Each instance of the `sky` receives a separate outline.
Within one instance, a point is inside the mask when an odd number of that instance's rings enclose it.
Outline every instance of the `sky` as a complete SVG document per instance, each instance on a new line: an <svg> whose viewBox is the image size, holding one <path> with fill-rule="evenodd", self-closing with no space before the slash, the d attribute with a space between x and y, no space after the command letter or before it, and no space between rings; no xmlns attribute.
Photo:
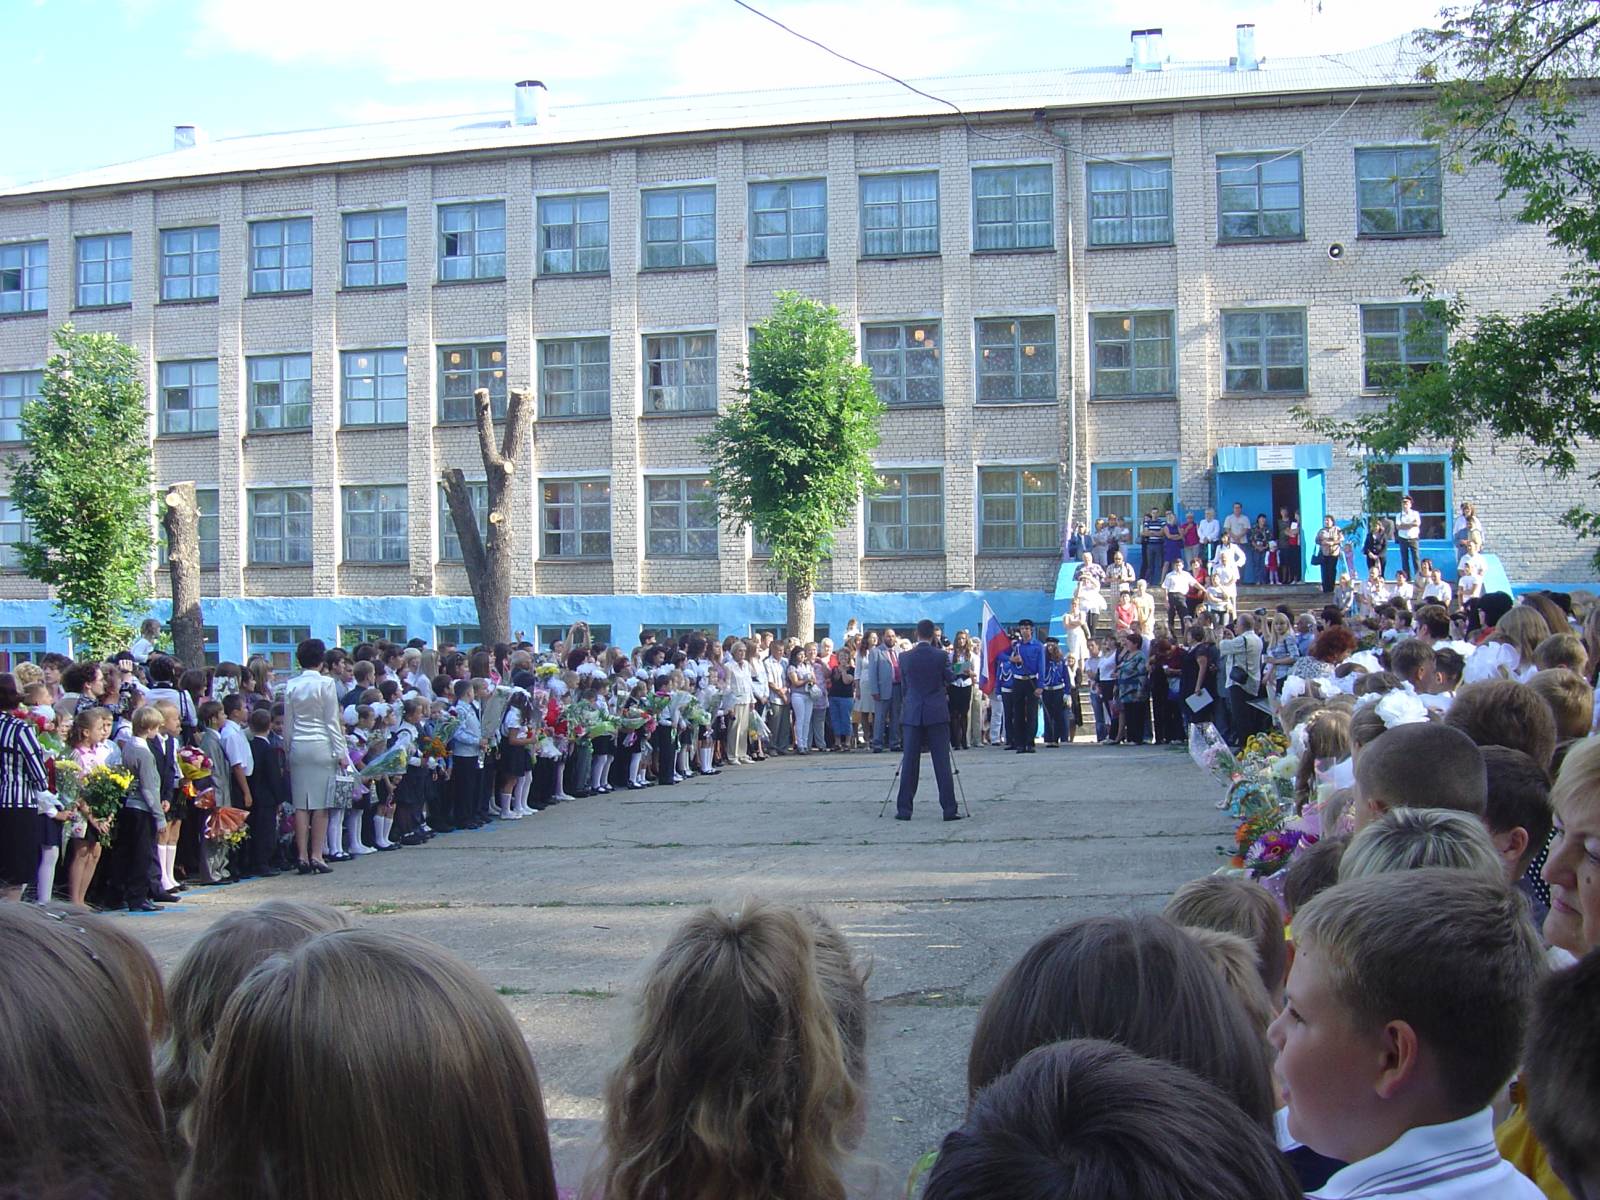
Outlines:
<svg viewBox="0 0 1600 1200"><path fill-rule="evenodd" d="M730 0L448 0L0 0L0 46L6 47L12 101L0 123L0 187L165 152L175 124L196 124L213 138L419 116L510 111L515 80L545 80L554 110L565 104L852 81L864 73L777 29ZM749 0L764 12L850 56L905 78L1125 63L1132 28L1163 27L1167 52L1174 60L1225 59L1233 53L1235 24L1254 22L1258 54L1270 57L1339 52L1370 45L1438 21L1433 0Z"/></svg>

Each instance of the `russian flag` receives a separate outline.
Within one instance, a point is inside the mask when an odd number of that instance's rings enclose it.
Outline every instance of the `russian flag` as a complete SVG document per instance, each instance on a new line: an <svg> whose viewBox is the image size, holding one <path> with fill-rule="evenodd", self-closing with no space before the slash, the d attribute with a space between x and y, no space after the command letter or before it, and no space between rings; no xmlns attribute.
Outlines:
<svg viewBox="0 0 1600 1200"><path fill-rule="evenodd" d="M982 633L981 640L984 652L980 665L979 684L985 695L992 695L996 685L996 662L1000 655L1007 653L1011 647L1011 640L986 601L982 608Z"/></svg>

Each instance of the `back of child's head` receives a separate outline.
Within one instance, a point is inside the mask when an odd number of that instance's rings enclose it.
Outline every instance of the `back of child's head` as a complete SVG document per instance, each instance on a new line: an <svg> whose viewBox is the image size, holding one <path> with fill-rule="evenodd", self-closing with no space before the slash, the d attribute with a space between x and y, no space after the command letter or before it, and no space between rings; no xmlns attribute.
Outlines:
<svg viewBox="0 0 1600 1200"><path fill-rule="evenodd" d="M1370 694L1384 695L1402 688L1403 684L1401 677L1391 671L1376 671L1360 676L1353 685L1353 694L1358 697Z"/></svg>
<svg viewBox="0 0 1600 1200"><path fill-rule="evenodd" d="M1035 1049L975 1097L960 1128L945 1136L923 1195L928 1200L1147 1200L1296 1200L1302 1194L1291 1169L1260 1124L1244 1115L1216 1085L1170 1062L1144 1057L1109 1041L1081 1039L1054 1043Z"/></svg>
<svg viewBox="0 0 1600 1200"><path fill-rule="evenodd" d="M1557 668L1565 668L1581 675L1585 671L1588 656L1580 636L1574 632L1563 632L1554 634L1540 642L1534 652L1534 665L1542 671Z"/></svg>
<svg viewBox="0 0 1600 1200"><path fill-rule="evenodd" d="M473 681L469 679L458 679L453 682L452 693L457 701L470 698L473 693Z"/></svg>
<svg viewBox="0 0 1600 1200"><path fill-rule="evenodd" d="M248 722L251 733L257 735L265 735L270 731L273 719L272 711L267 707L263 706L254 709L250 712Z"/></svg>
<svg viewBox="0 0 1600 1200"><path fill-rule="evenodd" d="M872 1014L865 990L871 967L858 959L848 941L834 923L813 908L804 908L799 911L811 926L814 932L817 977L838 1029L847 1068L852 1079L864 1096L867 1080L866 1037Z"/></svg>
<svg viewBox="0 0 1600 1200"><path fill-rule="evenodd" d="M1399 725L1364 747L1355 761L1357 823L1391 809L1403 807L1450 808L1481 818L1486 806L1486 777L1481 753L1471 739L1458 730L1432 721Z"/></svg>
<svg viewBox="0 0 1600 1200"><path fill-rule="evenodd" d="M1388 728L1383 719L1377 712L1375 703L1354 707L1350 711L1350 735L1352 755L1357 757L1370 745L1374 743L1387 732Z"/></svg>
<svg viewBox="0 0 1600 1200"><path fill-rule="evenodd" d="M1262 982L1257 951L1245 937L1210 927L1185 925L1180 928L1201 947L1224 984L1239 1002L1251 1023L1264 1038L1279 1006Z"/></svg>
<svg viewBox="0 0 1600 1200"><path fill-rule="evenodd" d="M1511 879L1520 878L1535 855L1547 845L1553 824L1553 811L1550 795L1553 780L1550 773L1523 752L1500 746L1482 747L1488 787L1487 805L1484 820L1491 836L1497 839L1515 838L1516 853L1506 865Z"/></svg>
<svg viewBox="0 0 1600 1200"><path fill-rule="evenodd" d="M1586 1200L1600 1195L1600 948L1589 952L1575 967L1554 973L1536 992L1529 1027L1524 1076L1529 1119L1554 1168L1574 1197Z"/></svg>
<svg viewBox="0 0 1600 1200"><path fill-rule="evenodd" d="M207 728L212 727L217 719L222 716L224 711L222 705L214 700L204 700L197 706L197 715L200 725Z"/></svg>
<svg viewBox="0 0 1600 1200"><path fill-rule="evenodd" d="M1281 991L1287 967L1287 954L1281 910L1266 890L1254 882L1228 876L1205 876L1182 885L1167 903L1162 915L1180 926L1214 929L1241 937L1250 945L1256 970L1267 994L1275 998Z"/></svg>
<svg viewBox="0 0 1600 1200"><path fill-rule="evenodd" d="M242 694L236 692L227 694L221 701L223 714L230 719L237 720L239 715L245 708L245 700Z"/></svg>
<svg viewBox="0 0 1600 1200"><path fill-rule="evenodd" d="M1549 705L1526 685L1512 680L1489 680L1466 685L1460 688L1446 715L1447 724L1465 733L1478 745L1500 745L1521 750L1542 765L1548 766L1557 740L1555 724Z"/></svg>
<svg viewBox="0 0 1600 1200"><path fill-rule="evenodd" d="M1424 1060L1432 1064L1453 1120L1485 1108L1517 1067L1529 996L1543 969L1543 950L1521 895L1490 873L1437 867L1372 875L1335 885L1295 915L1296 973L1313 956L1337 1004L1358 1033L1369 1033L1399 1020L1415 1033Z"/></svg>
<svg viewBox="0 0 1600 1200"><path fill-rule="evenodd" d="M188 1200L230 1200L242 1196L430 1197L434 1200L555 1200L556 1190L541 1089L523 1034L503 1002L473 970L449 952L415 937L369 929L345 929L319 934L264 962L240 985L223 1012L195 1112L194 1147L184 1193Z"/></svg>
<svg viewBox="0 0 1600 1200"><path fill-rule="evenodd" d="M1303 847L1294 857L1284 872L1283 905L1291 922L1298 911L1313 898L1338 883L1340 863L1349 843L1348 837L1326 835Z"/></svg>
<svg viewBox="0 0 1600 1200"><path fill-rule="evenodd" d="M358 659L354 662L352 670L352 677L355 684L361 686L370 686L376 678L376 669L370 657Z"/></svg>
<svg viewBox="0 0 1600 1200"><path fill-rule="evenodd" d="M1398 642L1389 649L1388 656L1390 669L1401 679L1420 687L1434 667L1436 654L1431 646L1417 638L1407 638Z"/></svg>
<svg viewBox="0 0 1600 1200"><path fill-rule="evenodd" d="M1465 669L1465 659L1457 649L1447 646L1435 647L1434 672L1441 691L1454 691L1459 685Z"/></svg>
<svg viewBox="0 0 1600 1200"><path fill-rule="evenodd" d="M968 1095L973 1095L1013 1067L1029 1050L1056 1041L1084 1037L1110 1039L1140 1054L1186 1066L1220 1086L1255 1120L1269 1125L1274 1107L1269 1062L1258 1032L1194 940L1163 918L1146 915L1088 917L1058 928L1034 943L1006 973L980 1010L968 1061Z"/></svg>
<svg viewBox="0 0 1600 1200"><path fill-rule="evenodd" d="M1313 715L1324 709L1324 703L1319 697L1302 694L1280 705L1277 721L1280 729L1286 736L1296 727L1309 721Z"/></svg>
<svg viewBox="0 0 1600 1200"><path fill-rule="evenodd" d="M1382 873L1429 867L1440 867L1484 871L1497 878L1504 878L1504 869L1481 819L1450 809L1404 807L1389 810L1355 834L1341 860L1338 877L1340 882Z"/></svg>
<svg viewBox="0 0 1600 1200"><path fill-rule="evenodd" d="M1539 670L1527 682L1527 687L1544 701L1551 711L1558 742L1586 736L1591 729L1594 711L1594 688L1573 670L1562 666Z"/></svg>

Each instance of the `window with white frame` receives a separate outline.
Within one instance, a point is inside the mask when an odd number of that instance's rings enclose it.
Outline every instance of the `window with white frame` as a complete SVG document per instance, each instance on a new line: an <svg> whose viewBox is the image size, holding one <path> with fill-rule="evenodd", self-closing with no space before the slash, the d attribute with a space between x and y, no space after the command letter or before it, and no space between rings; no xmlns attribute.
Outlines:
<svg viewBox="0 0 1600 1200"><path fill-rule="evenodd" d="M609 271L609 194L602 192L562 196L541 196L537 202L540 274L599 274Z"/></svg>
<svg viewBox="0 0 1600 1200"><path fill-rule="evenodd" d="M542 416L555 417L604 415L609 412L610 382L609 337L543 340L538 347L540 378L540 410Z"/></svg>
<svg viewBox="0 0 1600 1200"><path fill-rule="evenodd" d="M472 421L475 413L474 391L482 387L490 393L491 412L495 419L503 419L507 405L505 342L484 344L442 346L438 348L439 370L439 420L446 423Z"/></svg>
<svg viewBox="0 0 1600 1200"><path fill-rule="evenodd" d="M447 645L458 648L469 648L477 646L482 642L481 627L472 625L440 625L435 628L435 648L441 648Z"/></svg>
<svg viewBox="0 0 1600 1200"><path fill-rule="evenodd" d="M347 288L366 288L398 285L406 282L407 256L407 215L403 208L372 212L348 213L343 216L343 286Z"/></svg>
<svg viewBox="0 0 1600 1200"><path fill-rule="evenodd" d="M877 472L876 489L866 499L866 554L939 554L943 549L943 507L942 474L939 470L886 470Z"/></svg>
<svg viewBox="0 0 1600 1200"><path fill-rule="evenodd" d="M1307 391L1306 312L1302 309L1248 310L1223 313L1224 367L1224 391L1232 393L1303 393Z"/></svg>
<svg viewBox="0 0 1600 1200"><path fill-rule="evenodd" d="M1415 236L1442 233L1442 182L1439 151L1437 146L1358 149L1355 154L1358 197L1358 233L1369 236Z"/></svg>
<svg viewBox="0 0 1600 1200"><path fill-rule="evenodd" d="M250 225L250 294L258 295L305 292L312 288L312 248L311 217L253 221Z"/></svg>
<svg viewBox="0 0 1600 1200"><path fill-rule="evenodd" d="M1171 395L1174 391L1174 325L1172 312L1095 313L1091 319L1093 346L1093 395L1097 398Z"/></svg>
<svg viewBox="0 0 1600 1200"><path fill-rule="evenodd" d="M1217 159L1219 206L1219 239L1223 241L1279 240L1303 238L1302 158L1299 152L1221 155Z"/></svg>
<svg viewBox="0 0 1600 1200"><path fill-rule="evenodd" d="M0 569L16 570L22 566L18 548L30 540L30 526L20 509L10 497L0 497Z"/></svg>
<svg viewBox="0 0 1600 1200"><path fill-rule="evenodd" d="M245 631L247 659L259 656L266 660L274 673L280 679L298 669L297 652L300 643L311 638L310 626L247 626Z"/></svg>
<svg viewBox="0 0 1600 1200"><path fill-rule="evenodd" d="M308 353L252 357L247 360L247 383L251 431L309 428L311 420L311 357Z"/></svg>
<svg viewBox="0 0 1600 1200"><path fill-rule="evenodd" d="M645 412L714 411L716 407L716 341L714 332L649 336L644 339L646 375Z"/></svg>
<svg viewBox="0 0 1600 1200"><path fill-rule="evenodd" d="M402 424L407 418L407 355L404 349L344 351L341 356L343 422L345 426Z"/></svg>
<svg viewBox="0 0 1600 1200"><path fill-rule="evenodd" d="M710 265L715 263L715 188L708 186L648 189L642 193L643 217L643 265L646 269Z"/></svg>
<svg viewBox="0 0 1600 1200"><path fill-rule="evenodd" d="M214 488L197 488L195 492L197 515L197 534L199 565L203 568L216 568L220 560L219 490ZM159 566L166 567L170 560L166 530L163 524L158 526L157 547L157 561Z"/></svg>
<svg viewBox="0 0 1600 1200"><path fill-rule="evenodd" d="M798 181L750 183L749 188L750 220L750 256L753 263L820 259L826 257L826 184L823 179Z"/></svg>
<svg viewBox="0 0 1600 1200"><path fill-rule="evenodd" d="M464 560L464 554L452 511L444 487L440 484L438 498L439 557L442 562L458 562ZM489 503L487 482L466 482L466 487L480 541L487 538Z"/></svg>
<svg viewBox="0 0 1600 1200"><path fill-rule="evenodd" d="M218 403L217 364L215 360L163 362L158 366L160 433L168 434L216 433L217 429Z"/></svg>
<svg viewBox="0 0 1600 1200"><path fill-rule="evenodd" d="M345 561L365 563L404 563L408 561L408 528L407 489L403 486L355 486L343 488L343 532Z"/></svg>
<svg viewBox="0 0 1600 1200"><path fill-rule="evenodd" d="M714 559L717 555L717 519L715 499L709 479L704 477L654 477L645 479L647 504L646 555L651 558L668 557Z"/></svg>
<svg viewBox="0 0 1600 1200"><path fill-rule="evenodd" d="M1096 162L1088 165L1089 218L1088 243L1092 246L1169 245L1173 240L1172 211L1173 196L1171 163L1169 159L1128 162Z"/></svg>
<svg viewBox="0 0 1600 1200"><path fill-rule="evenodd" d="M890 257L937 253L939 249L938 177L936 172L865 176L860 177L863 244L863 256Z"/></svg>
<svg viewBox="0 0 1600 1200"><path fill-rule="evenodd" d="M254 489L248 493L249 526L249 561L254 565L309 565L313 555L312 497L310 488Z"/></svg>
<svg viewBox="0 0 1600 1200"><path fill-rule="evenodd" d="M975 168L973 174L974 250L982 251L1047 248L1053 245L1053 175L1051 166L1042 164Z"/></svg>
<svg viewBox="0 0 1600 1200"><path fill-rule="evenodd" d="M542 531L541 555L547 558L607 558L611 551L610 504L610 481L605 478L569 480L548 480L543 483L541 527Z"/></svg>
<svg viewBox="0 0 1600 1200"><path fill-rule="evenodd" d="M48 300L48 243L43 241L0 245L0 315L33 312L45 312Z"/></svg>
<svg viewBox="0 0 1600 1200"><path fill-rule="evenodd" d="M1053 316L981 319L977 322L978 366L978 403L1018 403L1055 400L1056 396L1056 365Z"/></svg>
<svg viewBox="0 0 1600 1200"><path fill-rule="evenodd" d="M340 625L339 630L338 645L347 650L352 650L365 643L387 642L397 645L404 645L407 640L407 628L403 626L379 625Z"/></svg>
<svg viewBox="0 0 1600 1200"><path fill-rule="evenodd" d="M160 298L164 301L176 301L217 298L218 294L219 227L215 225L161 230Z"/></svg>
<svg viewBox="0 0 1600 1200"><path fill-rule="evenodd" d="M444 281L503 278L505 274L505 206L502 200L440 205L439 210L439 280Z"/></svg>
<svg viewBox="0 0 1600 1200"><path fill-rule="evenodd" d="M1059 549L1058 506L1058 470L1050 466L1029 467L982 467L979 472L980 529L979 548L983 552L1052 551Z"/></svg>
<svg viewBox="0 0 1600 1200"><path fill-rule="evenodd" d="M14 443L22 441L21 416L25 406L39 399L42 386L43 371L24 371L0 373L0 443Z"/></svg>
<svg viewBox="0 0 1600 1200"><path fill-rule="evenodd" d="M121 233L103 235L81 236L76 239L77 263L77 278L76 305L80 308L102 307L124 305L131 302L132 263L131 234Z"/></svg>
<svg viewBox="0 0 1600 1200"><path fill-rule="evenodd" d="M1430 367L1443 361L1446 351L1446 335L1443 326L1429 315L1423 304L1362 305L1361 316L1363 343L1363 386L1369 390L1392 391L1410 375L1423 373Z"/></svg>
<svg viewBox="0 0 1600 1200"><path fill-rule="evenodd" d="M871 373L874 388L884 404L891 406L937 405L942 403L942 369L940 349L940 324L936 320L863 326L863 357Z"/></svg>
<svg viewBox="0 0 1600 1200"><path fill-rule="evenodd" d="M0 627L0 670L13 671L18 663L26 662L38 663L48 650L46 629L42 627Z"/></svg>

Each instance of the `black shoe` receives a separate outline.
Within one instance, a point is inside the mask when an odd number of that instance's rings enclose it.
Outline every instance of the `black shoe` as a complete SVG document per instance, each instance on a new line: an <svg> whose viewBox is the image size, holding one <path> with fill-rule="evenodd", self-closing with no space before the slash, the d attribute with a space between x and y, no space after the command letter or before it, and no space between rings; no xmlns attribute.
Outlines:
<svg viewBox="0 0 1600 1200"><path fill-rule="evenodd" d="M147 899L135 904L128 904L127 911L131 913L150 913L160 911L157 905Z"/></svg>
<svg viewBox="0 0 1600 1200"><path fill-rule="evenodd" d="M180 897L174 893L167 891L152 893L149 900L157 904L174 904L180 902Z"/></svg>
<svg viewBox="0 0 1600 1200"><path fill-rule="evenodd" d="M260 877L265 878L274 877L282 873L278 868L268 867L263 869L258 873Z"/></svg>
<svg viewBox="0 0 1600 1200"><path fill-rule="evenodd" d="M947 822L956 821L965 819L964 814L958 813L953 814L948 814L944 815L943 820Z"/></svg>
<svg viewBox="0 0 1600 1200"><path fill-rule="evenodd" d="M320 874L329 874L333 873L331 867L325 862L312 861L309 865L311 873Z"/></svg>
<svg viewBox="0 0 1600 1200"><path fill-rule="evenodd" d="M910 821L912 817L908 814L903 814L895 813L895 819L901 821Z"/></svg>
<svg viewBox="0 0 1600 1200"><path fill-rule="evenodd" d="M388 845L381 845L373 848L379 852L387 852L397 850L401 848L401 843L391 843Z"/></svg>
<svg viewBox="0 0 1600 1200"><path fill-rule="evenodd" d="M296 869L296 873L303 876L313 874L313 869L310 861L301 861L297 863Z"/></svg>
<svg viewBox="0 0 1600 1200"><path fill-rule="evenodd" d="M426 840L424 836L416 832L404 835L401 839L401 844L407 846L419 846Z"/></svg>

